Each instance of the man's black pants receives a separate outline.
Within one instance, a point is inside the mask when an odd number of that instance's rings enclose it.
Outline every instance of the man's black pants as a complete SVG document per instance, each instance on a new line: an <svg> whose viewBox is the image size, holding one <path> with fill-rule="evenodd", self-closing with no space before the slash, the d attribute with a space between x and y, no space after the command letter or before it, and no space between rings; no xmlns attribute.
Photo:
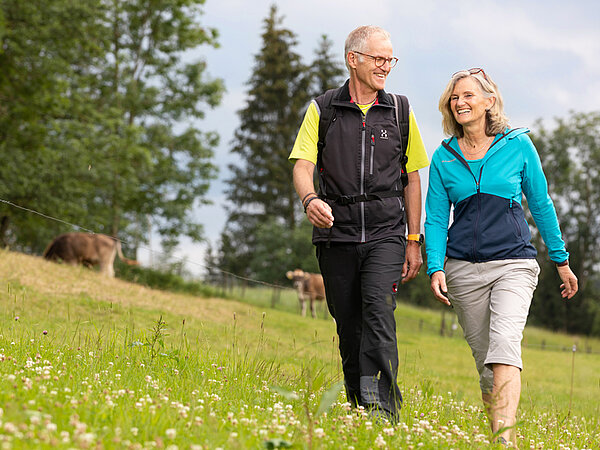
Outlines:
<svg viewBox="0 0 600 450"><path fill-rule="evenodd" d="M395 295L400 284L402 268L405 256L405 238L396 236L366 243L333 243L329 245L322 243L317 245L317 255L325 286L328 308L336 323L343 369L348 400L355 406L360 404L366 408L379 408L393 418L398 414L403 399L397 384L398 356L394 311L396 306Z"/></svg>

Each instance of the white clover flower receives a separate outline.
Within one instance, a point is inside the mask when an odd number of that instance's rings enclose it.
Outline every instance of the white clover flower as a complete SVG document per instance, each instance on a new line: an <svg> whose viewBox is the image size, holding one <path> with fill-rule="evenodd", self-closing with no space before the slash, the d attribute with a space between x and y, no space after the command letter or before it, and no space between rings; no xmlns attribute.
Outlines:
<svg viewBox="0 0 600 450"><path fill-rule="evenodd" d="M374 443L376 448L382 448L386 446L386 443L384 439L381 434L377 436Z"/></svg>
<svg viewBox="0 0 600 450"><path fill-rule="evenodd" d="M84 444L89 445L90 445L95 441L96 437L97 436L93 433L84 433L79 436L79 441Z"/></svg>
<svg viewBox="0 0 600 450"><path fill-rule="evenodd" d="M176 436L176 429L172 428L170 428L165 431L165 436L169 439L174 439Z"/></svg>
<svg viewBox="0 0 600 450"><path fill-rule="evenodd" d="M137 427L132 427L130 430L131 434L135 436L137 436L139 431Z"/></svg>
<svg viewBox="0 0 600 450"><path fill-rule="evenodd" d="M41 422L41 416L38 414L34 414L30 416L30 421L32 425L39 425Z"/></svg>
<svg viewBox="0 0 600 450"><path fill-rule="evenodd" d="M325 433L323 429L324 428L316 428L314 431L314 433L317 438L321 438L325 437Z"/></svg>

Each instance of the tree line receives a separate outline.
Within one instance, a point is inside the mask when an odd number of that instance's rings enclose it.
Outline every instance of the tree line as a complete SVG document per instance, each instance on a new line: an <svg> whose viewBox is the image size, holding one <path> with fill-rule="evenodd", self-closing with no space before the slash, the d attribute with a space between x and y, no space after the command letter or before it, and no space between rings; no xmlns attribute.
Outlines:
<svg viewBox="0 0 600 450"><path fill-rule="evenodd" d="M305 218L291 181L292 166L287 159L308 103L326 90L340 85L345 74L342 63L333 54L330 41L324 36L311 63L304 63L296 50L296 35L284 25L274 6L264 21L261 50L255 55L255 64L248 86L246 105L239 113L241 123L232 142L231 151L238 156L238 162L230 166L232 176L229 182L228 198L230 206L227 222L219 243L207 256L207 265L243 276L274 283L285 283L285 271L298 267L306 271L317 272L318 268L311 240L311 226ZM600 187L597 182L600 168L600 113L571 113L570 117L557 119L555 128L545 128L541 120L535 124L532 137L541 157L548 180L550 193L555 203L573 269L580 279L581 290L569 303L562 300L559 291L560 280L535 227L533 220L529 220L539 252L538 258L542 271L531 308L530 323L566 332L600 335L599 265L600 261ZM401 300L423 306L441 308L430 293L428 276L422 274L398 292Z"/></svg>
<svg viewBox="0 0 600 450"><path fill-rule="evenodd" d="M98 232L120 237L138 245L147 241L150 230L161 236L163 245L172 248L183 234L199 241L203 227L187 214L191 208L205 202L210 180L216 177L216 168L212 161L213 151L218 142L217 134L199 128L198 123L207 110L220 102L224 87L222 80L207 78L205 62L201 58L191 62L186 54L189 50L217 46L218 30L202 25L202 0L80 0L3 0L0 4L0 91L0 197L4 200ZM27 252L40 253L52 237L65 230L65 225L22 211L3 202L0 206L0 243Z"/></svg>
<svg viewBox="0 0 600 450"><path fill-rule="evenodd" d="M225 88L222 80L208 77L204 59L190 60L190 49L197 55L204 48L218 46L218 31L202 22L203 0L80 0L3 0L0 4L0 201L0 245L39 255L53 236L65 230L65 225L11 206L19 205L95 231L121 237L135 247L147 242L151 233L160 235L164 250L175 248L181 236L202 240L202 226L188 211L208 201L208 187L218 172L212 158L219 136L201 127L201 120L208 109L218 106ZM315 273L318 269L309 226L291 183L292 166L287 159L306 108L312 98L342 83L345 75L341 54L324 35L318 43L308 63L298 52L297 34L286 28L275 6L264 20L261 47L255 57L245 105L239 112L240 124L229 147L238 160L229 167L228 220L219 240L205 256L210 277L225 271L266 282L285 283L285 270L298 267ZM599 266L600 240L598 171L600 167L600 112L573 113L548 127L539 121L531 133L542 159L574 269L580 279L581 290L571 302L561 301L558 286L560 282L531 221L542 271L529 318L532 323L567 332L600 335ZM439 307L431 297L427 276L422 275L400 291L401 300L430 307Z"/></svg>

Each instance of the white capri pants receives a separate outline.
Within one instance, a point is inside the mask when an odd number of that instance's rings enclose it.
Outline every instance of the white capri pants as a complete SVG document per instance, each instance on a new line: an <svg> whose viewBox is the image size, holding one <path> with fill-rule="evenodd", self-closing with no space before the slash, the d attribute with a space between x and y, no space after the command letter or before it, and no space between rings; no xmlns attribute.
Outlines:
<svg viewBox="0 0 600 450"><path fill-rule="evenodd" d="M471 348L480 377L480 386L483 393L491 393L493 385L492 364L503 364L515 366L522 370L521 345L522 337L534 291L537 285L540 269L536 259L511 259L476 263L448 258L445 265L446 276L449 298L456 312L459 323L463 329L465 338Z"/></svg>

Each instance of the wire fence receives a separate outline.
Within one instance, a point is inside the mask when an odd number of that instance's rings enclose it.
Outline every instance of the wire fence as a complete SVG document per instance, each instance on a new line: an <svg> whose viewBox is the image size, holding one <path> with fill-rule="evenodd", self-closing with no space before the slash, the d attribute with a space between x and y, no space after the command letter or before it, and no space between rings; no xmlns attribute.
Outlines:
<svg viewBox="0 0 600 450"><path fill-rule="evenodd" d="M197 261L179 257L146 247L138 244L136 248L144 250L153 255L158 255L167 256L177 261L199 267L207 271L211 271L220 274L220 279L224 289L228 289L229 285L233 285L231 280L238 280L247 286L249 283L272 288L278 290L294 290L291 287L254 279L226 271L216 266L205 263L201 263ZM86 232L92 234L102 234L95 231L77 224L19 205L0 197L0 202L20 210L43 217L43 218L67 225L73 228L73 230ZM134 246L130 242L111 236L107 236L116 241L127 246Z"/></svg>
<svg viewBox="0 0 600 450"><path fill-rule="evenodd" d="M296 296L296 290L291 287L262 281L239 275L209 264L168 255L173 259L200 267L217 275L210 282L217 294L225 297L234 298L261 306L286 310L294 312L300 312L300 306ZM446 338L462 338L462 331L457 323L455 314L444 309L440 313L439 320L427 319L418 319L397 315L397 324L398 330L402 327L421 333L437 334ZM560 343L548 342L544 339L539 342L530 342L526 334L522 344L526 348L558 352L581 352L589 354L600 354L600 345L596 340L584 338L585 342L580 347L576 341L571 346ZM75 230L98 234L92 230L56 217L19 205L4 199L0 198L0 202L15 208L70 226ZM324 319L330 318L325 302L321 301L319 305L317 317ZM152 254L168 256L167 254L138 244L138 248L147 251ZM111 238L123 244L130 245L127 241L112 237Z"/></svg>
<svg viewBox="0 0 600 450"><path fill-rule="evenodd" d="M212 285L219 295L257 306L300 314L301 308L295 291L290 289L284 290L276 288L263 289L255 288L229 280L223 284L216 283ZM423 314L424 318L417 318L404 314L401 307L395 316L398 332L424 333L450 339L463 339L462 329L458 323L456 314L451 310L445 308L438 311L429 309L416 314ZM526 327L522 346L526 348L552 352L575 352L600 355L600 340L591 338L577 336L568 344L562 336L555 339L530 337ZM324 301L317 301L316 312L317 319L326 320L332 320ZM415 306L410 303L405 303L399 298L400 304L411 308Z"/></svg>

